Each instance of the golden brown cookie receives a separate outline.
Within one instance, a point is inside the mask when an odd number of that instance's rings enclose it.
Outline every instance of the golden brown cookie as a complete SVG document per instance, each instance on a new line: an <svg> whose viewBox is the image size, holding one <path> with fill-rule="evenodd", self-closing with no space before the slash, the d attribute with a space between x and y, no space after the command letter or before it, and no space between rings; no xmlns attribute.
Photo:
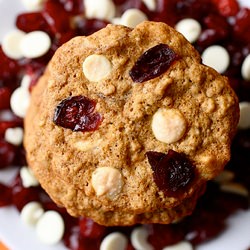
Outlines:
<svg viewBox="0 0 250 250"><path fill-rule="evenodd" d="M29 164L41 184L56 203L66 207L69 213L75 216L89 216L97 222L107 225L127 225L135 223L169 223L190 213L207 180L214 178L223 168L230 158L230 144L235 132L239 117L238 101L226 78L220 75L214 70L201 64L200 56L184 37L166 24L151 22L145 22L132 29L121 26L110 25L88 37L76 37L57 50L46 71L33 91L31 105L25 120L25 144Z"/></svg>

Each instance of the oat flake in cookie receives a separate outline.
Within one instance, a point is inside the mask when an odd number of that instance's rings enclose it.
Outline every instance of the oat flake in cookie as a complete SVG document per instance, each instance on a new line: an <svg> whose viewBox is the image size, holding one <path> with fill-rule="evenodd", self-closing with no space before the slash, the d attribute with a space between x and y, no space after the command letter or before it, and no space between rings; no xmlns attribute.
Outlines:
<svg viewBox="0 0 250 250"><path fill-rule="evenodd" d="M129 225L137 223L170 223L192 212L198 197L203 193L206 182L216 176L223 168L230 158L230 143L235 133L239 117L238 101L226 78L220 75L213 69L203 65L199 55L192 46L180 33L163 23L145 22L132 29L121 26L110 25L88 37L76 37L58 49L42 77L32 93L31 104L25 120L25 144L29 164L38 180L56 203L66 207L71 215L90 217L99 223L106 225Z"/></svg>

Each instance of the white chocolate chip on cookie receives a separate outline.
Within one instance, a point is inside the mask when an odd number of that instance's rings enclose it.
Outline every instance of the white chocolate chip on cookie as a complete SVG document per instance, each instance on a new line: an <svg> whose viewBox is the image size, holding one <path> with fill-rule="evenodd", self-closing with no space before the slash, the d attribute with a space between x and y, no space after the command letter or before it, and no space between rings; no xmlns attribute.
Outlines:
<svg viewBox="0 0 250 250"><path fill-rule="evenodd" d="M121 174L119 170L115 168L111 167L100 167L95 170L92 174L92 185L95 191L97 196L106 195L111 199L114 199L121 191L123 184L123 179Z"/></svg>
<svg viewBox="0 0 250 250"><path fill-rule="evenodd" d="M105 56L101 55L93 54L95 55L91 55L86 58L83 63L83 72L86 78L90 81L96 82L101 80L108 76L110 73L112 69L112 67L111 63Z"/></svg>
<svg viewBox="0 0 250 250"><path fill-rule="evenodd" d="M180 111L176 109L160 109L154 114L153 118L151 126L152 126L152 130L156 139L162 142L167 143L172 143L176 142L181 139L184 135L185 134L187 125L184 117Z"/></svg>

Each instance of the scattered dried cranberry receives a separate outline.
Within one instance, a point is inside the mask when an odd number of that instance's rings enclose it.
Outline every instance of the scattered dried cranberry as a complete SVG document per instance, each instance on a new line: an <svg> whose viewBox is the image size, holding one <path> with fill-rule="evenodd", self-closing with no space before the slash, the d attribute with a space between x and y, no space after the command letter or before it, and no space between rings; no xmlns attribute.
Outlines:
<svg viewBox="0 0 250 250"><path fill-rule="evenodd" d="M159 189L163 191L167 195L173 196L176 195L176 192L182 190L187 187L190 182L194 179L195 173L195 167L185 155L174 151L170 149L167 154L151 151L147 152L146 154L153 171L153 175L155 182Z"/></svg>
<svg viewBox="0 0 250 250"><path fill-rule="evenodd" d="M12 203L11 194L11 188L4 185L0 183L0 207L7 206L11 204Z"/></svg>
<svg viewBox="0 0 250 250"><path fill-rule="evenodd" d="M168 45L164 44L160 44L151 48L144 53L137 61L129 73L131 77L134 82L140 82L140 83L154 78L164 73L178 57L175 53Z"/></svg>
<svg viewBox="0 0 250 250"><path fill-rule="evenodd" d="M10 92L9 88L5 87L0 87L0 110L3 109L8 109L10 106L10 102L11 90Z"/></svg>
<svg viewBox="0 0 250 250"><path fill-rule="evenodd" d="M68 128L74 131L83 131L81 132L89 131L93 131L97 129L101 123L103 117L98 113L93 113L96 105L95 101L91 100L86 97L82 96L74 96L65 99L59 103L56 108L53 120L55 124L63 127Z"/></svg>
<svg viewBox="0 0 250 250"><path fill-rule="evenodd" d="M15 147L2 139L0 139L0 169L11 165L13 162L15 157L16 149Z"/></svg>
<svg viewBox="0 0 250 250"><path fill-rule="evenodd" d="M98 239L103 237L105 235L107 228L103 226L96 223L92 220L87 218L81 218L79 221L80 231L80 235L81 233L82 237L94 239Z"/></svg>
<svg viewBox="0 0 250 250"><path fill-rule="evenodd" d="M235 0L213 0L214 3L218 10L221 15L227 17L236 15L239 10L239 5L237 1Z"/></svg>

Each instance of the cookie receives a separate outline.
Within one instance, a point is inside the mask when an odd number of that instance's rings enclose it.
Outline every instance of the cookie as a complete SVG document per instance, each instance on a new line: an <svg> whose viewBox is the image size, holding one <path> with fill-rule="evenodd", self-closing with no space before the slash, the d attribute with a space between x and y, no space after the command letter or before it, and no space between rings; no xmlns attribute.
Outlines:
<svg viewBox="0 0 250 250"><path fill-rule="evenodd" d="M182 35L166 24L153 22L144 22L133 29L117 25L110 25L88 37L76 37L58 49L32 93L31 104L25 119L25 134L24 141L29 165L43 187L56 203L65 207L72 216L87 216L93 218L96 222L107 225L129 225L135 223L169 223L191 212L199 195L203 192L205 183L218 175L230 158L230 144L235 133L239 117L238 101L226 78L220 75L214 70L202 64L199 54Z"/></svg>

